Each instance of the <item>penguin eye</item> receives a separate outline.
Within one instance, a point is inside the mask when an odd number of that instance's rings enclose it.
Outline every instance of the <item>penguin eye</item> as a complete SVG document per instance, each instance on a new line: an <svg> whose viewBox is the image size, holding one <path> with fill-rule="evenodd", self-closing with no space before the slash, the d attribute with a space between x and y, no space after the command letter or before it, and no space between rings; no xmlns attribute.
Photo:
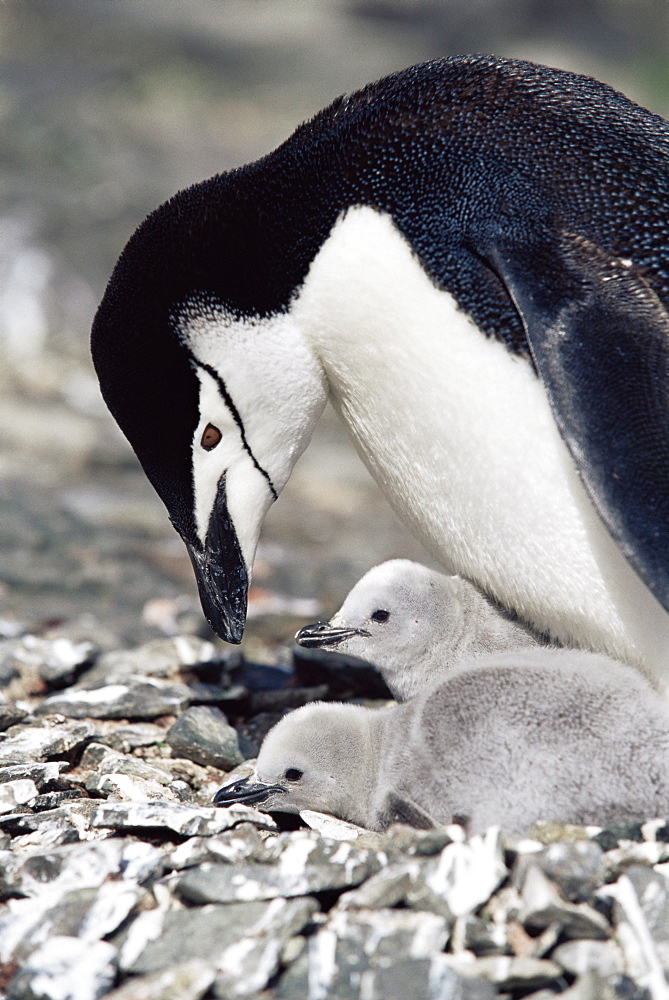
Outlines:
<svg viewBox="0 0 669 1000"><path fill-rule="evenodd" d="M390 617L390 613L386 610L380 609L376 609L371 616L371 620L379 623L383 623L387 621Z"/></svg>
<svg viewBox="0 0 669 1000"><path fill-rule="evenodd" d="M205 428L202 435L200 443L201 447L206 451L210 451L218 445L222 438L221 432L217 427L210 423Z"/></svg>
<svg viewBox="0 0 669 1000"><path fill-rule="evenodd" d="M289 781L297 781L301 779L303 775L303 771L296 768L288 768L285 773L284 778Z"/></svg>

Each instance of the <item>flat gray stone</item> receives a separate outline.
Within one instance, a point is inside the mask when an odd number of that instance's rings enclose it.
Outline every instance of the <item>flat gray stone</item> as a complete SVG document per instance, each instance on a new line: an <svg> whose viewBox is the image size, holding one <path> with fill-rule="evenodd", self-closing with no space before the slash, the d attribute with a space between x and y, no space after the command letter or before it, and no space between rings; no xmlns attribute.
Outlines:
<svg viewBox="0 0 669 1000"><path fill-rule="evenodd" d="M523 925L534 930L541 930L552 924L560 924L566 937L579 938L606 939L610 933L610 926L605 916L586 903L573 904L562 899L554 886L539 867L530 865L527 870L521 895L523 905L517 917Z"/></svg>
<svg viewBox="0 0 669 1000"><path fill-rule="evenodd" d="M229 725L223 712L214 706L195 706L186 710L167 733L165 738L175 754L205 766L213 766L229 772L244 760L245 756L240 749L238 735L235 729Z"/></svg>
<svg viewBox="0 0 669 1000"><path fill-rule="evenodd" d="M438 856L426 859L406 901L413 908L442 914L450 920L470 913L486 902L494 891L507 877L508 871L504 863L501 837L496 829L491 829L483 836L474 836L468 841L449 843Z"/></svg>
<svg viewBox="0 0 669 1000"><path fill-rule="evenodd" d="M192 959L156 973L133 977L121 986L107 994L104 1000L199 1000L208 991L214 980L215 974L209 963L198 959Z"/></svg>
<svg viewBox="0 0 669 1000"><path fill-rule="evenodd" d="M26 834L41 831L48 840L47 831L60 831L64 834L70 836L71 840L78 839L91 835L91 818L98 807L98 802L88 798L79 798L55 809L43 811L0 815L0 826L9 827L12 831Z"/></svg>
<svg viewBox="0 0 669 1000"><path fill-rule="evenodd" d="M310 827L325 837L337 840L355 840L369 832L364 828L330 815L311 810L302 810L299 814L301 819Z"/></svg>
<svg viewBox="0 0 669 1000"><path fill-rule="evenodd" d="M145 923L156 937L146 942L139 953L127 964L124 956L134 946L130 936L121 954L126 971L143 974L156 972L192 959L202 959L213 968L226 970L226 980L233 986L236 977L243 975L247 993L262 988L278 966L282 944L307 924L318 907L313 899L304 898L292 900L278 899L236 904L227 906L211 905L191 909L162 911L158 925L155 913L141 914L134 924ZM249 965L259 966L263 944L272 959L262 968L260 977L249 982L254 970ZM136 937L141 937L141 928L132 926ZM252 955L252 963L247 962L248 955Z"/></svg>
<svg viewBox="0 0 669 1000"><path fill-rule="evenodd" d="M190 805L174 802L158 801L154 802L109 802L97 807L91 818L91 827L103 827L120 830L157 829L168 829L185 836L210 836L231 828L242 822L251 822L265 829L276 829L276 825L269 815L238 803L225 809L211 807Z"/></svg>
<svg viewBox="0 0 669 1000"><path fill-rule="evenodd" d="M106 942L91 942L72 937L53 937L32 953L7 986L7 996L12 1000L96 1000L110 989L116 976L116 949Z"/></svg>
<svg viewBox="0 0 669 1000"><path fill-rule="evenodd" d="M353 1000L369 996L384 1000L390 997L430 998L435 997L487 998L493 995L488 984L480 994L461 984L458 975L443 967L441 953L448 936L448 926L445 918L435 914L414 912L406 910L376 910L372 911L338 911L330 914L326 923L308 938L305 951L281 979L278 996L286 999L299 996L340 997ZM391 970L397 973L403 987L409 986L410 991L382 993L391 980L381 976L380 981L369 975L371 970ZM412 964L409 984L401 970L408 963ZM458 986L462 986L465 992L458 992Z"/></svg>
<svg viewBox="0 0 669 1000"><path fill-rule="evenodd" d="M337 910L370 909L377 909L393 907L400 903L407 903L421 875L421 867L416 860L412 859L402 863L394 863L383 867L364 881L360 886L341 895L336 905Z"/></svg>
<svg viewBox="0 0 669 1000"><path fill-rule="evenodd" d="M293 897L358 884L379 869L381 862L376 853L347 842L336 842L325 840L313 832L299 830L285 839L277 863L271 864L253 861L243 861L236 864L204 864L186 873L174 886L174 892L181 898L194 904L272 899L278 897Z"/></svg>
<svg viewBox="0 0 669 1000"><path fill-rule="evenodd" d="M524 883L527 870L532 865L539 867L548 878L557 885L562 895L569 901L577 902L585 900L600 886L605 882L608 874L604 852L599 844L591 840L583 841L562 841L551 844L539 851L529 854L519 855L512 871L512 882L520 890Z"/></svg>
<svg viewBox="0 0 669 1000"><path fill-rule="evenodd" d="M116 931L121 923L143 902L150 898L146 890L127 880L107 881L98 887L71 890L60 895L52 892L36 899L13 900L7 911L0 916L2 962L24 962L29 955L51 938L61 936L81 938L88 942L98 941Z"/></svg>
<svg viewBox="0 0 669 1000"><path fill-rule="evenodd" d="M635 864L626 870L627 877L632 884L648 927L656 947L663 946L663 951L669 959L669 878L647 867Z"/></svg>
<svg viewBox="0 0 669 1000"><path fill-rule="evenodd" d="M219 835L206 837L194 837L180 844L163 859L167 869L178 870L192 868L205 862L226 862L233 865L251 858L258 860L265 856L265 844L256 827L247 823L241 823L230 830L226 831Z"/></svg>
<svg viewBox="0 0 669 1000"><path fill-rule="evenodd" d="M483 979L500 989L509 990L537 988L559 980L563 975L563 971L557 963L549 960L530 957L517 957L506 955L482 957L472 960L453 955L449 962L450 968L465 978Z"/></svg>
<svg viewBox="0 0 669 1000"><path fill-rule="evenodd" d="M562 944L553 950L551 958L570 973L576 976L581 976L588 972L596 972L605 976L613 974L619 974L625 971L624 956L618 944L613 940L604 941L590 940L573 940Z"/></svg>
<svg viewBox="0 0 669 1000"><path fill-rule="evenodd" d="M138 722L133 724L119 725L112 730L98 737L98 742L125 754L139 747L153 746L165 742L166 730L158 725L146 722Z"/></svg>
<svg viewBox="0 0 669 1000"><path fill-rule="evenodd" d="M490 1000L498 994L495 987L484 980L468 980L455 973L447 964L447 955L436 955L430 959L405 959L369 969L362 973L360 980L360 998L367 1000L387 1000L390 996L416 999L425 997L429 1000Z"/></svg>
<svg viewBox="0 0 669 1000"><path fill-rule="evenodd" d="M447 964L448 955L436 955L429 959L402 958L379 965L371 965L362 972L339 969L334 976L323 975L319 964L310 965L309 953L305 952L288 968L279 981L276 991L277 1000L293 1000L315 996L345 998L349 1000L389 1000L393 998L416 1000L491 1000L499 994L493 985L483 980L468 980L457 975ZM324 992L323 979L332 984L332 991ZM319 992L309 992L312 988Z"/></svg>
<svg viewBox="0 0 669 1000"><path fill-rule="evenodd" d="M122 801L140 802L165 800L170 801L180 801L182 797L166 785L154 780L149 780L123 773L92 774L86 782L86 790L99 796Z"/></svg>
<svg viewBox="0 0 669 1000"><path fill-rule="evenodd" d="M47 892L63 895L67 891L85 888L97 888L110 879L120 879L143 884L152 882L163 873L162 852L151 845L134 839L113 838L105 840L70 844L43 851L38 850L26 855L11 851L0 851L0 872L5 889L29 897L38 897Z"/></svg>
<svg viewBox="0 0 669 1000"><path fill-rule="evenodd" d="M53 761L42 763L27 763L21 764L0 766L0 783L11 781L22 778L34 781L39 791L45 784L58 778L61 772L67 768L67 763L63 761Z"/></svg>
<svg viewBox="0 0 669 1000"><path fill-rule="evenodd" d="M39 709L39 713L59 713L70 718L129 719L148 719L163 715L178 714L189 702L191 693L186 685L176 682L164 681L156 678L126 677L122 681L95 688L73 686L65 691L56 693L45 699Z"/></svg>
<svg viewBox="0 0 669 1000"><path fill-rule="evenodd" d="M173 778L170 771L133 756L128 756L97 742L93 742L87 746L81 758L80 765L82 770L92 769L101 774L124 774L168 785L172 782Z"/></svg>
<svg viewBox="0 0 669 1000"><path fill-rule="evenodd" d="M0 814L12 812L18 807L24 805L37 797L38 791L34 781L28 778L20 778L11 781L7 781L0 784Z"/></svg>
<svg viewBox="0 0 669 1000"><path fill-rule="evenodd" d="M0 742L0 765L4 766L22 763L32 763L65 754L76 749L94 737L95 729L92 723L82 721L53 724L45 719L43 724L33 725L21 724L11 727Z"/></svg>
<svg viewBox="0 0 669 1000"><path fill-rule="evenodd" d="M510 950L508 931L506 923L500 923L471 916L459 917L454 925L451 936L451 950L456 953L463 950L469 950L478 957L503 954L508 954Z"/></svg>

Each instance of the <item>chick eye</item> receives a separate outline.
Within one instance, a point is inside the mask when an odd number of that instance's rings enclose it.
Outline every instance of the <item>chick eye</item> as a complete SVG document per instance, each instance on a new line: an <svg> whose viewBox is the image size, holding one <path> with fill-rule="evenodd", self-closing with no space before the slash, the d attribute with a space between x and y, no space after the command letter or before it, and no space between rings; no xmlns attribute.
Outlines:
<svg viewBox="0 0 669 1000"><path fill-rule="evenodd" d="M220 442L222 438L221 432L217 427L210 423L205 428L202 435L200 443L201 446L204 450L209 451L216 447Z"/></svg>
<svg viewBox="0 0 669 1000"><path fill-rule="evenodd" d="M296 768L288 768L285 773L284 778L289 781L297 781L301 779L303 775L303 771Z"/></svg>
<svg viewBox="0 0 669 1000"><path fill-rule="evenodd" d="M386 610L380 609L376 609L371 616L371 620L377 622L382 623L387 621L390 617L390 613Z"/></svg>

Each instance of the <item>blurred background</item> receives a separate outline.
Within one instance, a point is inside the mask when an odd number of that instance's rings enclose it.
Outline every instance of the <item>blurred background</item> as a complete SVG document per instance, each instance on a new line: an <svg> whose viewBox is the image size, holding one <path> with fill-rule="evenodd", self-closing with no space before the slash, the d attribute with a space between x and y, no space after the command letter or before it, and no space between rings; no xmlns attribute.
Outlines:
<svg viewBox="0 0 669 1000"><path fill-rule="evenodd" d="M145 214L181 187L255 158L277 145L299 124L341 93L412 63L451 53L484 52L529 59L596 76L662 116L669 117L669 2L663 0L197 0L5 0L0 5L0 158L0 635L11 636L22 624L37 632L63 621L111 647L182 630L205 630L187 555L129 448L103 406L87 352L92 317L118 253ZM427 557L390 512L331 412L327 411L313 441L267 520L257 558L245 649L252 658L270 663L300 624L331 613L356 579L371 565L391 556Z"/></svg>

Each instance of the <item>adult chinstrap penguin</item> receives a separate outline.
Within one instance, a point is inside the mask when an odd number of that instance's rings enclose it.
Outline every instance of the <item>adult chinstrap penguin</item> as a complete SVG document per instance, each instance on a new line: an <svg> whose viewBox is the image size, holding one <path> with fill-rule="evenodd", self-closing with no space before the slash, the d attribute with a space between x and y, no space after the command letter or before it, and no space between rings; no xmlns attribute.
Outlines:
<svg viewBox="0 0 669 1000"><path fill-rule="evenodd" d="M354 705L315 703L295 710L277 723L262 743L254 776L221 788L213 800L220 805L246 801L268 811L293 812L313 808L378 831L397 821L420 827L448 824L464 816L471 834L497 824L509 833L524 833L536 821L606 825L666 815L669 808L669 709L637 671L593 653L536 648L493 654L477 659L440 684L402 704L380 710Z"/></svg>
<svg viewBox="0 0 669 1000"><path fill-rule="evenodd" d="M191 552L206 616L216 631L231 642L241 640L251 566L263 517L283 487L329 395L339 411L361 455L397 512L450 572L460 573L536 628L568 644L586 645L646 666L661 682L669 647L669 428L667 397L669 358L669 128L665 122L594 79L522 62L478 56L438 60L399 72L333 103L262 160L195 185L161 206L137 229L120 258L93 323L92 350L104 397Z"/></svg>
<svg viewBox="0 0 669 1000"><path fill-rule="evenodd" d="M403 701L443 680L463 664L489 653L546 645L546 639L515 619L489 599L471 583L458 576L447 576L411 560L395 559L375 566L358 581L329 621L303 626L295 637L298 644L308 648L323 648L356 656L373 664L382 674L390 691L397 700Z"/></svg>

